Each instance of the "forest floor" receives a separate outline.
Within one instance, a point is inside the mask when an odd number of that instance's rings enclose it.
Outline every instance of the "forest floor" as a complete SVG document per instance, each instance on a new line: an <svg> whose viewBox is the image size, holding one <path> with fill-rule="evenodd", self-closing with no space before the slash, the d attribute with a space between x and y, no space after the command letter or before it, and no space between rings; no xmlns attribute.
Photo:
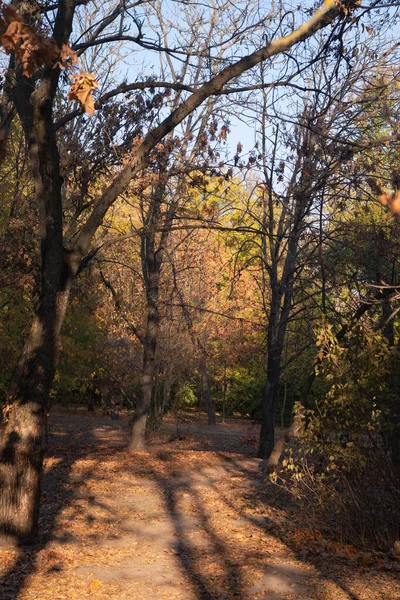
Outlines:
<svg viewBox="0 0 400 600"><path fill-rule="evenodd" d="M259 468L260 461L254 458L258 429L248 423L234 421L212 428L194 418L178 425L171 419L150 442L147 452L132 456L127 453L128 420L112 421L106 417L57 413L51 417L50 449L46 459L41 520L42 541L36 547L0 549L0 600L72 600L89 598L95 600L229 600L233 599L274 600L400 600L399 563L326 540L307 528L299 511L285 492L266 482Z"/></svg>

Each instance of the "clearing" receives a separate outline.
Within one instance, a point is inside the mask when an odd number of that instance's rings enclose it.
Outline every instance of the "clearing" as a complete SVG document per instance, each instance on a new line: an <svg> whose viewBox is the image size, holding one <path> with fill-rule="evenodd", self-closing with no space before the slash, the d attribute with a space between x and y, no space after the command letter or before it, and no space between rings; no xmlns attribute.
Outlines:
<svg viewBox="0 0 400 600"><path fill-rule="evenodd" d="M254 453L258 429L242 422L233 422L210 429L198 420L181 423L179 429L171 419L151 441L147 452L132 456L125 451L129 431L127 419L112 422L108 417L71 415L58 413L51 418L50 449L46 461L41 522L42 540L36 548L0 549L0 598L6 600L69 600L89 598L96 600L228 600L232 599L275 600L400 600L399 564L394 560L364 553L326 541L316 532L309 532L289 496L265 481Z"/></svg>

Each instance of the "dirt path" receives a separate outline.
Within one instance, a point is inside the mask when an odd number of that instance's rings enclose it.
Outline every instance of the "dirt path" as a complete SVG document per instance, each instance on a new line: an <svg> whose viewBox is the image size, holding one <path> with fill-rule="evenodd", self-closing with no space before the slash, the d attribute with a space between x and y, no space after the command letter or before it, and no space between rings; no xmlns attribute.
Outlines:
<svg viewBox="0 0 400 600"><path fill-rule="evenodd" d="M312 541L303 528L294 522L296 513L282 493L269 490L258 468L259 460L251 457L253 430L239 424L219 427L220 431L210 435L207 428L198 423L187 423L180 431L181 441L155 440L148 452L132 457L124 451L128 432L127 422L113 422L105 418L59 416L52 419L51 451L46 463L42 520L43 539L41 545L30 550L0 550L1 567L0 598L6 600L50 599L143 600L248 599L279 600L400 600L400 586L396 572L384 571L374 564L363 564L363 558L348 556L346 560L326 551L324 556L309 552Z"/></svg>

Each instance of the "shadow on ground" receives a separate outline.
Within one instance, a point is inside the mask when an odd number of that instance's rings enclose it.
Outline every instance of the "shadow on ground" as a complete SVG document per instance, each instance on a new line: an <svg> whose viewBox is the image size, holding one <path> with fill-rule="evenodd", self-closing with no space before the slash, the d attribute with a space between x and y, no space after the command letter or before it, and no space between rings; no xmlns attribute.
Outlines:
<svg viewBox="0 0 400 600"><path fill-rule="evenodd" d="M149 447L149 452L131 456L125 452L128 430L128 422L113 422L105 418L59 416L52 419L48 465L44 478L40 544L31 548L22 548L17 552L13 563L0 579L0 598L7 600L34 598L46 600L57 597L57 584L69 590L67 598L89 598L116 600L193 600L197 599L214 600L248 599L261 600L320 600L335 597L323 595L322 589L331 585L348 600L365 600L348 585L350 571L344 567L333 570L330 561L325 564L311 556L304 558L289 538L283 536L280 520L290 517L294 508L290 496L282 492L278 495L270 492L258 467L259 461L251 456L251 447L242 444L249 438L246 426L229 429L224 425L225 439L215 433L208 436L208 428L197 423L184 432L187 438L168 443L159 441ZM62 547L75 547L75 563L63 558ZM54 548L54 559L42 562L43 550L50 556ZM385 596L369 594L369 600L381 600ZM40 590L40 596L32 596L31 585ZM97 584L94 590L86 585L91 582ZM81 585L73 596L73 587Z"/></svg>

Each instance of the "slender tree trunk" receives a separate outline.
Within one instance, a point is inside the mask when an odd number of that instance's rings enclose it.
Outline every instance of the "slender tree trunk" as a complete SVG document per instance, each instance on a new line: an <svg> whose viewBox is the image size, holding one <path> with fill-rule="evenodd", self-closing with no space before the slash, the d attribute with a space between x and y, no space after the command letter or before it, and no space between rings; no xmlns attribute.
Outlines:
<svg viewBox="0 0 400 600"><path fill-rule="evenodd" d="M148 295L149 299L149 306L146 331L144 342L143 364L141 380L141 393L136 406L132 429L132 434L129 449L133 452L143 450L145 446L145 436L147 419L151 405L156 367L155 358L159 325L158 304L158 275L154 274L153 281L155 289L150 290Z"/></svg>
<svg viewBox="0 0 400 600"><path fill-rule="evenodd" d="M162 402L160 408L160 414L163 415L167 406L168 406L170 401L171 387L171 383L169 379L167 378L164 382L162 398Z"/></svg>
<svg viewBox="0 0 400 600"><path fill-rule="evenodd" d="M283 351L288 320L292 305L294 278L294 267L296 259L298 242L302 224L296 216L296 225L290 238L281 281L278 283L277 274L278 264L274 264L275 274L271 279L271 305L268 322L267 350L268 354L267 365L267 379L263 401L262 425L260 433L259 458L268 458L273 449L275 441L274 433L277 404L277 396L281 370L281 359Z"/></svg>
<svg viewBox="0 0 400 600"><path fill-rule="evenodd" d="M146 286L147 308L147 320L145 336L143 342L144 349L141 382L141 393L137 403L133 421L131 441L128 449L132 452L144 450L145 444L145 437L147 418L150 410L153 392L156 365L155 361L159 326L159 283L161 267L161 263L157 258L154 252L154 241L153 232L146 239L144 243L145 247L145 252L143 257Z"/></svg>
<svg viewBox="0 0 400 600"><path fill-rule="evenodd" d="M267 375L267 382L265 388L263 403L262 422L260 437L259 451L258 456L261 458L268 458L274 446L274 437L277 397L277 392L280 374L280 357L269 356L268 360Z"/></svg>
<svg viewBox="0 0 400 600"><path fill-rule="evenodd" d="M216 417L214 405L212 397L211 383L211 379L208 372L205 364L203 363L201 373L202 397L202 401L204 404L207 411L209 425L216 425Z"/></svg>
<svg viewBox="0 0 400 600"><path fill-rule="evenodd" d="M141 379L141 393L136 406L132 429L131 441L129 447L130 451L134 452L143 450L145 446L145 438L147 418L149 413L152 399L155 371L155 363L152 349L149 345L144 351L143 368Z"/></svg>
<svg viewBox="0 0 400 600"><path fill-rule="evenodd" d="M287 383L288 382L284 381L284 393L282 406L281 415L281 426L283 429L284 425L284 417L286 405L287 397Z"/></svg>

